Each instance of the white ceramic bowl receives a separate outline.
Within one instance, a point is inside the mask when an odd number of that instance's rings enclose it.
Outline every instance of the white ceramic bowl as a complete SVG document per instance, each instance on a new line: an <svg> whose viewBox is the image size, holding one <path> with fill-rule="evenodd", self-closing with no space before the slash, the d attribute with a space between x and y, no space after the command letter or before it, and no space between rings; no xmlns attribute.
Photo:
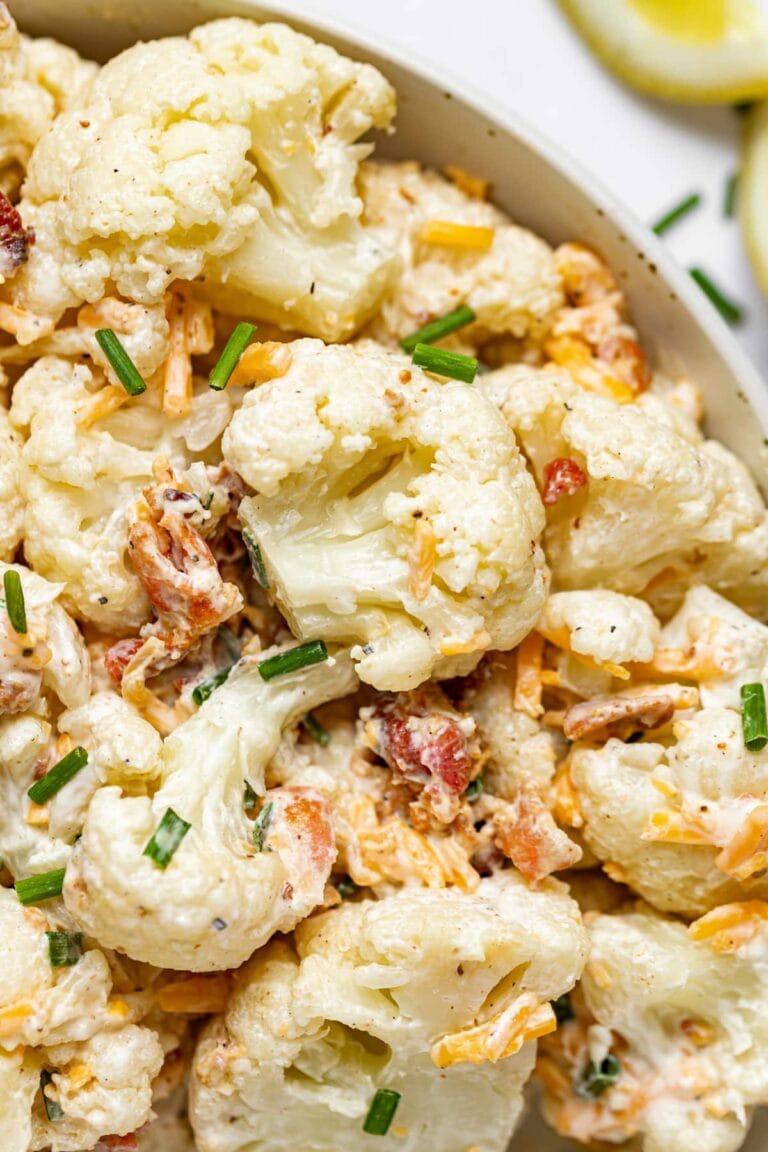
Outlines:
<svg viewBox="0 0 768 1152"><path fill-rule="evenodd" d="M748 464L768 495L768 389L716 312L645 224L635 218L574 161L512 113L475 91L465 80L447 75L431 63L413 61L400 51L369 42L359 33L303 18L298 4L254 0L77 0L12 0L12 11L22 29L34 35L50 35L101 61L137 40L184 32L204 20L224 15L248 15L260 20L284 20L350 55L377 65L398 89L397 133L377 140L377 154L394 158L414 158L439 168L452 162L491 180L494 200L517 220L553 243L576 238L603 253L627 293L633 318L656 365L670 372L686 371L700 387L706 407L708 429ZM513 1140L510 1152L565 1152L577 1146L557 1138L533 1116ZM767 1152L768 1121L760 1117L743 1152Z"/></svg>

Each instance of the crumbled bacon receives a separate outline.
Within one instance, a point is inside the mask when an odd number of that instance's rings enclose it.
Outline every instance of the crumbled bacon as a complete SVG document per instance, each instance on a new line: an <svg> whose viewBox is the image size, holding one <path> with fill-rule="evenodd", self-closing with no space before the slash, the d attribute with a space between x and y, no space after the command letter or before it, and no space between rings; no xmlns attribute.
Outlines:
<svg viewBox="0 0 768 1152"><path fill-rule="evenodd" d="M101 1141L106 1148L114 1150L116 1149L122 1152L137 1152L138 1148L138 1141L135 1132L121 1136L115 1135L104 1136Z"/></svg>
<svg viewBox="0 0 768 1152"><path fill-rule="evenodd" d="M611 368L613 374L637 393L644 391L649 387L652 375L644 352L637 342L625 336L613 336L600 342L597 348L597 358Z"/></svg>
<svg viewBox="0 0 768 1152"><path fill-rule="evenodd" d="M561 497L572 495L587 483L587 475L577 462L570 458L556 458L545 465L542 498L544 504L550 506L556 504Z"/></svg>
<svg viewBox="0 0 768 1152"><path fill-rule="evenodd" d="M110 678L117 683L121 683L126 668L128 664L142 646L144 642L140 637L119 640L107 650L104 659L105 667Z"/></svg>
<svg viewBox="0 0 768 1152"><path fill-rule="evenodd" d="M555 872L572 867L581 857L581 851L556 824L550 811L539 795L534 791L522 789L512 804L499 805L493 816L495 844L529 880L536 882Z"/></svg>
<svg viewBox="0 0 768 1152"><path fill-rule="evenodd" d="M0 278L5 279L12 277L20 266L28 260L30 247L34 242L34 231L30 228L25 228L19 213L4 193L0 192Z"/></svg>

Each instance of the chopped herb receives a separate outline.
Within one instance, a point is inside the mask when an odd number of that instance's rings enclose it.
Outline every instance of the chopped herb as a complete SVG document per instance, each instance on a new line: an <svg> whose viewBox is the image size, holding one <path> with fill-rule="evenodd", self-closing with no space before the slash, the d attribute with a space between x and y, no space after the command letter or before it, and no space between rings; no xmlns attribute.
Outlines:
<svg viewBox="0 0 768 1152"><path fill-rule="evenodd" d="M193 702L199 706L203 704L211 695L220 686L227 680L234 665L221 670L209 679L196 686L192 693Z"/></svg>
<svg viewBox="0 0 768 1152"><path fill-rule="evenodd" d="M363 1126L363 1131L369 1134L378 1135L385 1135L390 1127L401 1098L401 1094L393 1090L387 1089L378 1089L371 1104Z"/></svg>
<svg viewBox="0 0 768 1152"><path fill-rule="evenodd" d="M8 569L4 574L3 579L6 611L12 627L17 634L25 635L27 631L27 625L24 595L19 573L13 569Z"/></svg>
<svg viewBox="0 0 768 1152"><path fill-rule="evenodd" d="M256 793L248 781L245 781L243 802L246 809L255 807L258 798Z"/></svg>
<svg viewBox="0 0 768 1152"><path fill-rule="evenodd" d="M46 935L48 940L49 958L52 967L68 967L76 965L83 956L83 934L79 932L70 932L48 931Z"/></svg>
<svg viewBox="0 0 768 1152"><path fill-rule="evenodd" d="M663 235L666 231L698 207L702 201L700 193L692 193L672 208L653 225L653 231L659 236Z"/></svg>
<svg viewBox="0 0 768 1152"><path fill-rule="evenodd" d="M750 683L740 686L743 736L745 747L751 751L760 751L768 742L768 718L766 714L766 700L764 687L762 683Z"/></svg>
<svg viewBox="0 0 768 1152"><path fill-rule="evenodd" d="M569 994L565 993L551 1003L558 1025L570 1020L575 1019L575 1013L572 1006Z"/></svg>
<svg viewBox="0 0 768 1152"><path fill-rule="evenodd" d="M428 323L400 341L401 348L407 353L412 353L418 344L430 345L450 334L476 321L476 315L472 308L463 304L447 314Z"/></svg>
<svg viewBox="0 0 768 1152"><path fill-rule="evenodd" d="M613 1054L609 1053L598 1065L591 1060L587 1065L582 1074L578 1090L579 1094L596 1098L600 1096L617 1082L621 1073L621 1066L618 1060Z"/></svg>
<svg viewBox="0 0 768 1152"><path fill-rule="evenodd" d="M253 834L253 841L257 852L264 851L268 828L271 820L273 806L273 802L269 801L262 809L258 815L254 823Z"/></svg>
<svg viewBox="0 0 768 1152"><path fill-rule="evenodd" d="M327 747L331 739L330 733L324 728L310 711L303 718L301 722L306 731L310 734L315 741L323 747Z"/></svg>
<svg viewBox="0 0 768 1152"><path fill-rule="evenodd" d="M477 371L477 360L473 357L424 344L418 344L414 350L412 360L415 365L435 374L469 383L474 381Z"/></svg>
<svg viewBox="0 0 768 1152"><path fill-rule="evenodd" d="M270 587L270 584L263 557L259 544L248 529L243 529L243 538L251 563L254 576L261 587L266 590Z"/></svg>
<svg viewBox="0 0 768 1152"><path fill-rule="evenodd" d="M165 869L189 830L191 825L176 814L170 807L165 813L157 829L144 849L143 854L153 860L160 868Z"/></svg>
<svg viewBox="0 0 768 1152"><path fill-rule="evenodd" d="M728 176L725 186L723 202L723 215L727 218L733 218L735 214L736 202L738 187L738 173L734 172Z"/></svg>
<svg viewBox="0 0 768 1152"><path fill-rule="evenodd" d="M65 756L44 776L35 782L28 790L28 795L33 802L39 805L44 804L79 773L88 762L88 752L78 745Z"/></svg>
<svg viewBox="0 0 768 1152"><path fill-rule="evenodd" d="M204 510L208 511L211 507L214 497L214 493L212 489L206 497L205 500L201 500L201 504Z"/></svg>
<svg viewBox="0 0 768 1152"><path fill-rule="evenodd" d="M147 385L119 339L111 328L99 329L95 332L95 337L126 392L132 396L137 396L146 391Z"/></svg>
<svg viewBox="0 0 768 1152"><path fill-rule="evenodd" d="M744 317L743 309L737 304L726 297L722 292L701 269L692 266L689 270L690 275L728 323L734 325L740 324Z"/></svg>
<svg viewBox="0 0 768 1152"><path fill-rule="evenodd" d="M252 338L256 330L256 325L244 322L239 322L231 334L209 379L209 387L215 390L224 390L237 364Z"/></svg>
<svg viewBox="0 0 768 1152"><path fill-rule="evenodd" d="M478 798L484 791L484 782L482 776L478 776L470 782L466 789L464 795L471 803Z"/></svg>
<svg viewBox="0 0 768 1152"><path fill-rule="evenodd" d="M52 1122L61 1121L64 1117L64 1112L60 1104L52 1099L46 1094L46 1090L52 1082L52 1076L51 1072L47 1070L43 1070L40 1075L40 1089L46 1114L48 1120Z"/></svg>
<svg viewBox="0 0 768 1152"><path fill-rule="evenodd" d="M226 625L222 625L217 629L217 634L223 645L226 649L228 655L234 663L240 658L241 652L241 643L237 636Z"/></svg>
<svg viewBox="0 0 768 1152"><path fill-rule="evenodd" d="M36 875L17 881L14 887L19 900L24 905L34 904L61 895L65 874L65 868Z"/></svg>
<svg viewBox="0 0 768 1152"><path fill-rule="evenodd" d="M328 653L325 643L321 640L307 642L262 661L257 665L262 679L268 681L278 676L292 673L314 664L322 662L328 659Z"/></svg>
<svg viewBox="0 0 768 1152"><path fill-rule="evenodd" d="M348 877L344 877L336 885L338 892L342 899L347 899L354 895L359 889L357 885Z"/></svg>

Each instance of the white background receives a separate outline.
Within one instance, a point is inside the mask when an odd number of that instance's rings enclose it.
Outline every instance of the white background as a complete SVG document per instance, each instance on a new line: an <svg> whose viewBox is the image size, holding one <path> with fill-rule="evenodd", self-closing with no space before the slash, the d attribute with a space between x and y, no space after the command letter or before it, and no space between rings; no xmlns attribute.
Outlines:
<svg viewBox="0 0 768 1152"><path fill-rule="evenodd" d="M706 203L666 235L666 242L683 265L699 264L731 296L746 307L747 320L737 332L759 369L768 377L768 304L759 291L744 253L737 221L723 219L722 206L725 182L738 165L740 118L729 108L702 108L658 103L628 91L600 68L560 13L554 0L293 0L297 12L371 34L464 77L528 119L588 167L641 218L651 223L690 192L699 191Z"/></svg>

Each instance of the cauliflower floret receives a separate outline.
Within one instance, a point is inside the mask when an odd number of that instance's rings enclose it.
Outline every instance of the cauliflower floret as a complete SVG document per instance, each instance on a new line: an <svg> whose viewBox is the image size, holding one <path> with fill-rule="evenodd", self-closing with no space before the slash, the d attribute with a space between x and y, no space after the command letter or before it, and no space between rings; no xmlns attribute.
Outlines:
<svg viewBox="0 0 768 1152"><path fill-rule="evenodd" d="M246 815L243 799L245 781L263 797L265 768L279 744L282 729L314 706L352 691L357 683L349 658L340 655L325 664L265 683L257 666L245 659L192 718L177 728L165 741L158 766L163 785L151 795L124 796L116 785L99 789L90 803L82 833L70 859L64 889L65 903L80 924L104 945L158 966L199 971L230 968L243 962L276 931L288 931L320 902L335 854L330 808L324 796L308 788L279 788L267 793L260 823L260 843L254 840L254 823ZM143 852L168 808L191 826L164 870Z"/></svg>
<svg viewBox="0 0 768 1152"><path fill-rule="evenodd" d="M11 561L23 535L24 515L24 500L21 476L21 441L12 428L7 410L0 405L0 505L3 513L0 522L0 561Z"/></svg>
<svg viewBox="0 0 768 1152"><path fill-rule="evenodd" d="M697 915L727 900L768 895L768 881L759 875L766 867L765 857L768 834L768 751L750 752L744 746L740 713L732 709L711 707L690 714L673 725L675 740L669 748L657 743L626 743L612 738L602 747L575 746L570 756L569 773L578 798L587 843L616 879L622 879L659 909Z"/></svg>
<svg viewBox="0 0 768 1152"><path fill-rule="evenodd" d="M659 624L648 605L644 602L635 598L604 590L555 593L549 597L537 627L548 640L599 665L622 665L628 662L649 662L653 656L660 632Z"/></svg>
<svg viewBox="0 0 768 1152"><path fill-rule="evenodd" d="M476 323L460 335L472 343L494 335L541 338L563 300L562 286L551 249L543 240L523 228L514 226L503 213L485 201L473 199L434 172L422 171L417 163L382 164L369 162L361 167L360 187L365 206L365 220L385 245L399 251L402 269L396 284L384 301L370 331L384 342L398 341L423 325L426 319L441 316L461 304L468 304L478 317ZM423 241L421 234L425 224L434 220L493 229L493 242L489 249L467 249Z"/></svg>
<svg viewBox="0 0 768 1152"><path fill-rule="evenodd" d="M241 503L241 520L261 550L277 601L298 636L358 644L352 651L361 679L385 690L413 688L431 676L446 677L469 673L487 648L511 649L535 624L549 583L538 540L543 521L542 506L512 438L495 410L472 387L458 382L439 383L401 357L373 345L328 347L306 339L292 344L292 363L286 375L250 392L224 435L224 456L259 494Z"/></svg>
<svg viewBox="0 0 768 1152"><path fill-rule="evenodd" d="M363 1123L376 1090L385 1087L402 1095L389 1135L376 1138L383 1149L435 1148L443 1152L463 1152L473 1143L490 1152L504 1149L522 1106L522 1089L533 1062L535 1043L527 1042L553 1027L550 1001L573 984L585 959L584 936L576 907L556 881L532 892L512 870L483 881L472 897L452 890L407 890L378 901L347 903L298 927L295 946L276 942L255 956L238 977L226 1016L212 1023L200 1039L193 1067L190 1116L200 1152L279 1152L288 1147L341 1150L361 1148Z"/></svg>
<svg viewBox="0 0 768 1152"><path fill-rule="evenodd" d="M653 581L655 599L663 586L667 605L682 598L681 579L695 578L727 593L750 610L765 614L768 547L768 514L752 480L741 463L715 441L692 443L664 422L652 418L647 404L620 404L608 397L586 392L562 373L515 366L483 377L482 386L487 396L500 406L531 464L550 510L544 543L556 587L567 589L605 585L628 594L642 593ZM564 462L572 468L573 486L563 491L552 485L553 469Z"/></svg>
<svg viewBox="0 0 768 1152"><path fill-rule="evenodd" d="M70 852L69 843L51 835L47 827L27 820L31 810L31 804L27 792L42 767L49 762L50 725L31 713L0 718L0 858L14 876L19 877L55 870L65 866Z"/></svg>
<svg viewBox="0 0 768 1152"><path fill-rule="evenodd" d="M371 315L396 270L396 258L358 222L363 206L353 187L358 164L371 148L355 142L372 127L386 128L394 113L394 90L372 66L356 63L284 26L231 19L214 21L192 31L189 36L136 45L105 65L71 111L61 116L38 145L31 159L22 208L25 221L35 227L37 239L28 264L14 283L15 301L33 312L54 318L83 300L98 301L110 280L122 295L144 304L157 303L172 281L200 278L222 307L335 340L348 335Z"/></svg>
<svg viewBox="0 0 768 1152"><path fill-rule="evenodd" d="M19 34L5 4L0 4L0 87L2 91L2 107L0 111L0 190L7 195L16 195L33 147L49 128L56 115L71 105L85 85L97 71L97 65L82 59L71 49L50 39L29 39Z"/></svg>
<svg viewBox="0 0 768 1152"><path fill-rule="evenodd" d="M559 1131L586 1143L607 1141L610 1147L628 1141L643 1152L735 1152L745 1139L754 1106L768 1102L768 1031L764 1009L768 986L768 906L746 904L719 908L690 927L641 911L595 917L590 926L590 958L581 984L585 1005L575 997L576 1016L543 1043L539 1071L545 1086L544 1113ZM599 1094L584 1087L589 1062L600 1067L605 1059L619 1077ZM740 925L742 936L734 935L733 925Z"/></svg>

